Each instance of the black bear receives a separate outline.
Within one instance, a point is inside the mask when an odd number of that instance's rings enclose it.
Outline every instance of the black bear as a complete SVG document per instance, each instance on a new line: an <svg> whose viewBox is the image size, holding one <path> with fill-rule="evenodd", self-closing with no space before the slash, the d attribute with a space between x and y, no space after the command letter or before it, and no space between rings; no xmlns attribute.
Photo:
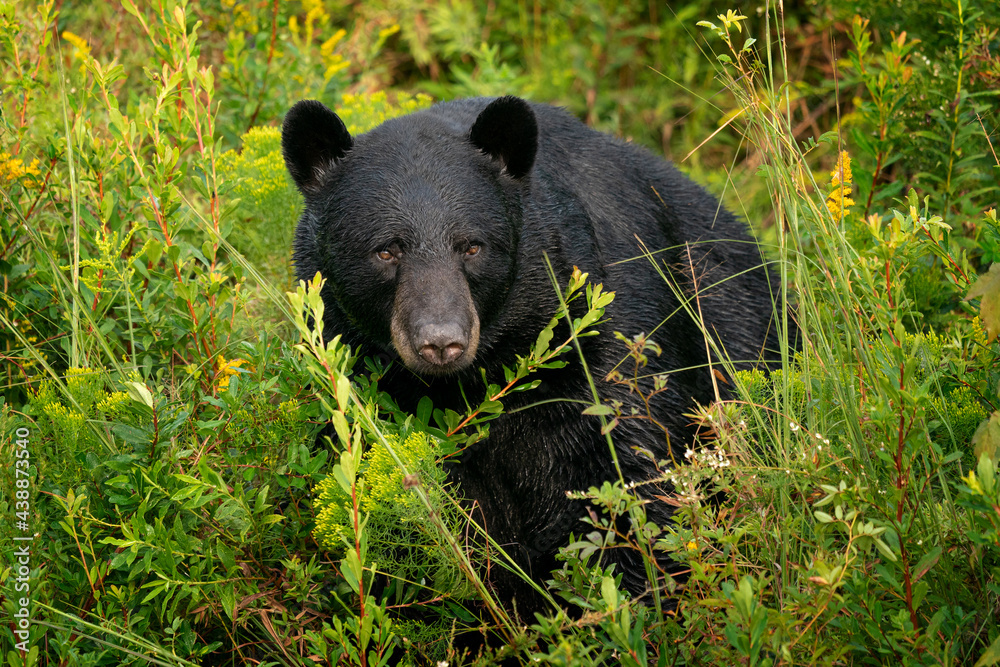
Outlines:
<svg viewBox="0 0 1000 667"><path fill-rule="evenodd" d="M542 255L547 254L563 286L575 266L617 294L599 336L584 339L584 353L603 399L618 399L627 407L638 403L625 387L600 380L627 354L611 332L651 333L663 350L643 372L647 375L669 373L667 389L652 401L653 418L669 430L669 438L650 420L625 420L613 432L617 457L626 481L642 482L658 476L650 456L680 461L692 435L689 414L695 403L709 404L715 397L704 331L720 343L731 360L745 364L776 358L775 300L780 288L742 223L672 165L641 148L594 131L561 109L509 97L454 100L385 123L353 138L339 117L316 100L297 102L284 119L282 145L287 168L306 202L295 234L294 262L299 279L324 275L325 333L339 335L360 354L386 354L395 360L381 385L401 406L413 408L421 396L430 395L436 407L460 410L482 384L480 367L491 381L502 381L502 366L527 353L559 306ZM466 450L448 472L463 496L472 501L484 530L536 580L545 580L556 564L555 555L573 531L580 534L586 506L566 495L617 477L609 449L596 418L582 415L579 400L593 400L582 364L571 362L565 369L543 371L538 389L514 395L504 404L509 413L491 423L489 437ZM524 581L494 566L490 578L502 598L515 598L522 611L538 605ZM640 594L647 584L641 561L623 549L609 554L632 594ZM669 506L653 500L647 508L650 519L663 526L669 519ZM672 290L647 258L623 262L641 255L639 238L674 284ZM702 313L704 330L692 315Z"/></svg>

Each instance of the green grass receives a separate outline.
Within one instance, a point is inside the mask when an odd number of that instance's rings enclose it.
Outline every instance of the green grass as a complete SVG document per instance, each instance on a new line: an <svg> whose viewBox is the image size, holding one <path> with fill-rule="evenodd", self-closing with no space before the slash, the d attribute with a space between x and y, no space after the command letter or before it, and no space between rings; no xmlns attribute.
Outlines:
<svg viewBox="0 0 1000 667"><path fill-rule="evenodd" d="M31 536L32 654L21 656L11 622L0 626L0 651L10 664L474 664L510 659L526 664L1000 664L1000 522L997 287L990 267L1000 248L996 32L1000 19L989 2L929 5L936 28L891 25L894 16L877 2L866 3L874 22L853 20L832 3L811 15L715 16L696 1L665 17L634 3L590 3L578 9L500 1L485 15L471 2L423 4L388 1L359 5L214 3L81 8L19 2L0 5L4 81L0 143L0 361L2 372L0 506L30 524L3 523L3 538ZM675 487L676 523L653 527L633 490L618 482L578 492L593 503L592 530L574 539L545 593L554 605L547 616L521 619L490 596L480 566L514 567L496 544L483 544L434 460L479 439L509 392L531 387L533 369L577 358L573 340L541 339L484 404L461 416L422 405L414 416L402 413L374 387L379 362L357 359L305 326L320 306L316 286L293 285L286 251L300 204L281 165L276 121L295 99L315 96L342 110L356 132L429 103L419 89L444 97L503 91L567 104L595 126L665 148L758 226L802 335L801 350L786 349L782 371L732 373L738 398L696 410L705 435L664 479ZM642 602L628 599L599 558L610 547L639 550L654 594ZM4 618L17 618L19 564L7 556L0 566ZM802 34L829 25L838 61L817 60ZM577 275L561 296L586 300L596 318L608 299ZM456 646L485 632L498 637L481 657L460 655ZM687 575L674 579L657 565L665 551ZM331 448L312 447L320 427L333 420ZM644 341L622 341L639 374ZM461 42L466 34L484 34L499 48ZM614 407L593 405L587 410L613 420ZM824 133L803 135L806 116Z"/></svg>

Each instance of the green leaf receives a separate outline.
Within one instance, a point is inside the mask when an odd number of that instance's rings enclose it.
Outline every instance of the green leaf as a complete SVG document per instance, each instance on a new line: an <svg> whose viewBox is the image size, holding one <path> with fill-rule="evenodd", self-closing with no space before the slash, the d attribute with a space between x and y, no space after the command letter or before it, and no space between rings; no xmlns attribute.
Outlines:
<svg viewBox="0 0 1000 667"><path fill-rule="evenodd" d="M347 410L348 405L350 385L349 378L345 375L341 375L337 377L336 386L336 396L339 408L343 411Z"/></svg>
<svg viewBox="0 0 1000 667"><path fill-rule="evenodd" d="M347 477L343 468L341 465L335 465L331 473L341 488L346 494L350 495L353 485L353 480Z"/></svg>
<svg viewBox="0 0 1000 667"><path fill-rule="evenodd" d="M151 435L148 431L124 424L115 424L112 428L112 433L129 444L134 446L139 445L148 445L151 441Z"/></svg>
<svg viewBox="0 0 1000 667"><path fill-rule="evenodd" d="M891 562L896 562L897 558L888 545L882 540L878 538L874 538L874 543L877 548L882 554L885 558Z"/></svg>
<svg viewBox="0 0 1000 667"><path fill-rule="evenodd" d="M263 512L267 506L266 502L269 492L269 485L264 485L256 495L254 506L254 512L255 514ZM324 452L322 452L324 461L326 457Z"/></svg>
<svg viewBox="0 0 1000 667"><path fill-rule="evenodd" d="M346 552L345 557L341 562L341 573L345 580L356 595L360 593L360 583L362 575L362 566L360 562L356 551L350 549Z"/></svg>
<svg viewBox="0 0 1000 667"><path fill-rule="evenodd" d="M939 560L943 550L939 545L929 550L918 562L914 570L914 574L913 581L919 581Z"/></svg>
<svg viewBox="0 0 1000 667"><path fill-rule="evenodd" d="M617 606L618 598L618 594L613 577L605 576L602 580L602 598L608 610L612 610Z"/></svg>
<svg viewBox="0 0 1000 667"><path fill-rule="evenodd" d="M1000 664L1000 636L999 635L990 646L983 654L975 664L974 667L989 667L993 665Z"/></svg>
<svg viewBox="0 0 1000 667"><path fill-rule="evenodd" d="M343 412L341 411L335 411L332 415L332 420L340 442L346 445L351 442L350 435L350 429Z"/></svg>
<svg viewBox="0 0 1000 667"><path fill-rule="evenodd" d="M980 315L991 340L996 338L1000 331L1000 263L993 263L986 274L979 276L976 282L969 290L965 298L966 301L976 298L980 298Z"/></svg>
<svg viewBox="0 0 1000 667"><path fill-rule="evenodd" d="M234 569L236 565L234 554L231 548L221 541L217 543L216 548L220 560L228 572Z"/></svg>
<svg viewBox="0 0 1000 667"><path fill-rule="evenodd" d="M540 358L548 351L549 345L553 336L553 331L557 321L555 317L539 334L531 356L536 359Z"/></svg>
<svg viewBox="0 0 1000 667"><path fill-rule="evenodd" d="M137 402L141 403L152 409L153 407L153 398L151 393L144 383L131 381L124 383L130 397Z"/></svg>
<svg viewBox="0 0 1000 667"><path fill-rule="evenodd" d="M589 406L583 410L582 414L585 415L601 416L602 415L607 416L611 415L615 412L612 407L605 404L595 404Z"/></svg>
<svg viewBox="0 0 1000 667"><path fill-rule="evenodd" d="M235 621L235 613L236 601L235 597L234 584L230 583L229 585L223 586L219 592L219 598L223 608L229 618Z"/></svg>
<svg viewBox="0 0 1000 667"><path fill-rule="evenodd" d="M500 401L492 400L494 401L485 401L481 404L480 409L481 412L489 414L498 414L503 412L503 407Z"/></svg>
<svg viewBox="0 0 1000 667"><path fill-rule="evenodd" d="M981 423L974 434L971 441L974 448L974 453L977 458L984 454L988 455L991 459L996 459L1000 458L1000 410L992 414L989 418Z"/></svg>
<svg viewBox="0 0 1000 667"><path fill-rule="evenodd" d="M416 413L417 420L422 424L426 425L430 424L430 421L433 410L433 404L432 399L428 396L423 396L418 403Z"/></svg>

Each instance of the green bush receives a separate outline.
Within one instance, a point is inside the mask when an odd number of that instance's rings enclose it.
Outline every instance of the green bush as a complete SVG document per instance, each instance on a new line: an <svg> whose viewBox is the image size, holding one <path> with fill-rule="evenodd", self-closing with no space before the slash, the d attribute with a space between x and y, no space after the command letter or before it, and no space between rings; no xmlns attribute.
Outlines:
<svg viewBox="0 0 1000 667"><path fill-rule="evenodd" d="M3 452L31 452L0 467L0 511L25 513L27 530L5 522L2 537L32 536L33 653L21 656L10 622L0 628L6 662L77 664L495 664L503 659L535 664L995 664L1000 642L995 610L1000 609L998 284L990 264L1000 256L996 143L999 16L991 2L933 2L903 13L887 2L820 3L749 18L692 1L668 11L642 3L323 2L275 3L165 1L149 6L0 2L0 124L0 346ZM525 620L496 602L480 573L512 564L462 510L442 463L484 437L508 394L534 387L533 371L576 361L565 354L612 298L578 275L558 292L588 309L567 340L553 340L565 308L504 378L485 378L487 400L462 415L422 402L415 415L404 414L377 387L384 369L306 325L322 321L318 282L290 290L289 246L300 204L280 159L279 117L299 98L317 98L337 109L353 134L431 102L420 90L442 97L516 92L563 104L595 126L670 153L758 226L788 294L803 340L778 372L719 370L738 397L693 411L701 435L680 465L662 466L676 520L664 527L649 523L638 491L615 483L576 492L593 504L586 531L568 544L545 592L551 613ZM631 601L601 557L609 549L635 549L646 565L651 594ZM656 344L642 336L622 341L636 375L614 380L640 388L641 355L656 354ZM15 564L8 558L0 570L5 615L15 612ZM592 406L613 439L621 406ZM490 635L479 658L460 651ZM834 43L834 71L820 44Z"/></svg>

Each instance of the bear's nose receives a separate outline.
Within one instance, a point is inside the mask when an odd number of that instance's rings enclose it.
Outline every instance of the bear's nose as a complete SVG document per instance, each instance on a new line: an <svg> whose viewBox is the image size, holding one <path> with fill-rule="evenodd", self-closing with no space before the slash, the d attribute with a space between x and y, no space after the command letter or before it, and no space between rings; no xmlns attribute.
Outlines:
<svg viewBox="0 0 1000 667"><path fill-rule="evenodd" d="M435 365L447 365L459 359L465 352L464 338L461 332L461 328L457 326L433 326L425 328L422 342L418 349L421 356L428 362Z"/></svg>

